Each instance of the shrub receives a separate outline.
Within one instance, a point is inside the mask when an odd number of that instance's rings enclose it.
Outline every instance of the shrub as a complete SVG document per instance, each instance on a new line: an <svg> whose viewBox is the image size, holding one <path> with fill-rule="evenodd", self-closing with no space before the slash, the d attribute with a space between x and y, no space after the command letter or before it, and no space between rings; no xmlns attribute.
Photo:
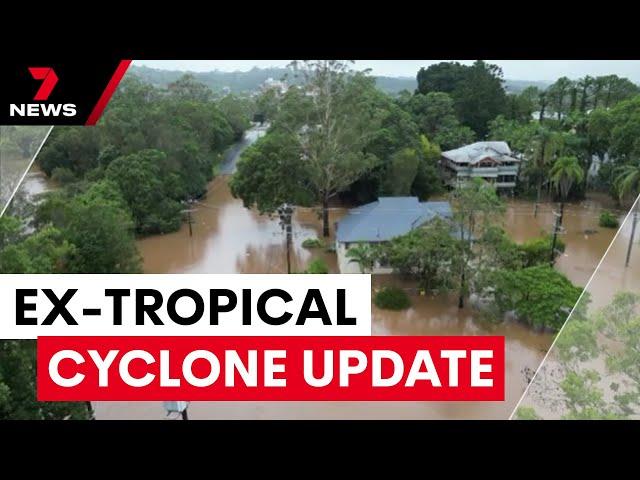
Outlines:
<svg viewBox="0 0 640 480"><path fill-rule="evenodd" d="M386 287L377 292L374 298L374 302L376 306L382 309L395 310L403 310L408 308L412 305L409 297L404 290L397 287Z"/></svg>
<svg viewBox="0 0 640 480"><path fill-rule="evenodd" d="M523 258L524 268L548 263L552 242L552 236L550 236L532 239L518 246ZM564 252L565 248L564 242L558 237L556 241L555 251L557 256L558 252Z"/></svg>
<svg viewBox="0 0 640 480"><path fill-rule="evenodd" d="M302 243L302 247L305 248L309 249L322 248L324 247L324 243L321 239L315 238L306 238Z"/></svg>
<svg viewBox="0 0 640 480"><path fill-rule="evenodd" d="M65 167L57 167L52 170L51 179L60 185L66 185L73 182L77 180L75 174L69 169Z"/></svg>
<svg viewBox="0 0 640 480"><path fill-rule="evenodd" d="M619 223L618 218L611 212L607 211L603 211L600 215L599 222L599 226L605 228L619 228Z"/></svg>
<svg viewBox="0 0 640 480"><path fill-rule="evenodd" d="M540 420L540 418L537 414L534 408L530 407L522 406L517 409L516 414L516 420Z"/></svg>
<svg viewBox="0 0 640 480"><path fill-rule="evenodd" d="M307 269L307 273L312 274L329 274L329 269L325 261L320 258L318 258L311 261Z"/></svg>

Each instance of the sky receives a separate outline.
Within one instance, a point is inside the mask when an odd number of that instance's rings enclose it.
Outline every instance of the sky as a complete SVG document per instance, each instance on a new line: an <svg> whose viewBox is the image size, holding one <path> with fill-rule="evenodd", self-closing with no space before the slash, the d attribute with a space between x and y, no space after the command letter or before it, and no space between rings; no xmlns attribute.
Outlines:
<svg viewBox="0 0 640 480"><path fill-rule="evenodd" d="M636 83L640 83L640 61L636 60L486 60L502 67L505 78L513 80L554 81L562 75L574 79L588 75L595 76L613 74L628 78ZM174 70L186 70L199 72L215 70L230 71L247 71L255 66L262 68L273 66L286 66L291 60L136 60L135 64L156 68ZM372 75L385 76L398 76L415 77L418 69L443 60L356 60L356 69L372 68ZM473 60L457 60L469 65Z"/></svg>

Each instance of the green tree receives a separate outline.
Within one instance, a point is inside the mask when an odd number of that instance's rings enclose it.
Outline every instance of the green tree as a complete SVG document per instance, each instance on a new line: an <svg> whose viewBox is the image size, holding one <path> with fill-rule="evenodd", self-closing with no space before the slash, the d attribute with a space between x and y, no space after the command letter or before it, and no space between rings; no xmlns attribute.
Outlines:
<svg viewBox="0 0 640 480"><path fill-rule="evenodd" d="M137 153L119 157L110 164L106 171L106 179L116 184L131 211L137 232L148 234L153 233L162 233L178 229L180 223L180 205L176 199L180 197L182 191L178 175L170 171L166 154L156 150L144 150Z"/></svg>
<svg viewBox="0 0 640 480"><path fill-rule="evenodd" d="M469 127L461 125L457 117L453 99L449 94L441 92L430 92L426 94L417 94L410 98L403 107L412 114L422 134L434 140L444 150L455 148L473 142L475 134Z"/></svg>
<svg viewBox="0 0 640 480"><path fill-rule="evenodd" d="M75 198L70 204L67 211L68 221L65 227L65 233L68 238L76 247L70 258L68 269L69 273L140 273L140 259L135 242L134 233L134 225L127 213L108 200L90 200L81 196Z"/></svg>
<svg viewBox="0 0 640 480"><path fill-rule="evenodd" d="M50 225L19 241L9 243L0 249L0 273L28 273L33 274L40 273L44 274L63 273L67 271L70 260L76 252L76 247L64 237L64 233Z"/></svg>
<svg viewBox="0 0 640 480"><path fill-rule="evenodd" d="M575 286L563 275L547 265L541 265L515 270L497 270L494 275L494 287L495 303L501 313L514 312L519 319L536 328L544 328L554 331L559 330L581 294L582 289Z"/></svg>
<svg viewBox="0 0 640 480"><path fill-rule="evenodd" d="M614 182L615 187L620 201L626 198L630 197L634 200L640 192L640 162L633 164L629 164L619 167Z"/></svg>
<svg viewBox="0 0 640 480"><path fill-rule="evenodd" d="M507 118L514 120L521 123L526 123L532 120L534 112L540 108L539 102L540 92L538 88L534 86L528 87L518 94L514 94L508 95L507 110L506 114Z"/></svg>
<svg viewBox="0 0 640 480"><path fill-rule="evenodd" d="M574 84L568 77L561 77L547 89L547 97L549 100L549 106L552 111L556 113L557 119L560 120L570 111L570 95Z"/></svg>
<svg viewBox="0 0 640 480"><path fill-rule="evenodd" d="M0 420L53 420L76 419L88 419L89 415L85 404L78 402L41 402L36 399L35 379L36 363L36 342L31 340L0 340Z"/></svg>
<svg viewBox="0 0 640 480"><path fill-rule="evenodd" d="M562 136L556 132L544 126L540 125L537 129L532 138L530 162L527 163L526 170L528 176L536 179L536 215L537 213L537 207L541 199L543 183L547 175L548 169L556 157L558 152L562 146Z"/></svg>
<svg viewBox="0 0 640 480"><path fill-rule="evenodd" d="M38 157L38 163L44 172L51 177L55 168L64 168L77 175L81 175L98 166L98 159L101 141L97 130L80 127L62 127L54 128Z"/></svg>
<svg viewBox="0 0 640 480"><path fill-rule="evenodd" d="M454 259L456 264L454 268L459 274L459 308L464 308L464 297L469 293L470 287L473 283L473 261L474 253L472 247L474 238L481 235L484 229L488 228L496 218L504 213L504 205L497 195L495 187L479 178L459 183L450 195L450 200L454 213L455 234L459 237L458 252Z"/></svg>
<svg viewBox="0 0 640 480"><path fill-rule="evenodd" d="M539 420L540 418L533 407L519 406L516 412L516 420Z"/></svg>
<svg viewBox="0 0 640 480"><path fill-rule="evenodd" d="M378 253L376 248L368 244L357 244L349 248L346 255L350 263L353 262L359 265L361 273L371 273L376 263Z"/></svg>
<svg viewBox="0 0 640 480"><path fill-rule="evenodd" d="M504 116L500 115L489 123L489 129L488 140L501 141L507 142L513 152L531 158L533 151L533 139L539 126L533 121L522 123L515 120L509 119Z"/></svg>
<svg viewBox="0 0 640 480"><path fill-rule="evenodd" d="M459 83L465 80L468 67L463 65L458 62L439 62L441 63L430 65L429 67L420 69L417 75L417 81L418 85L417 92L424 94L431 92L439 92L452 93L457 87Z"/></svg>
<svg viewBox="0 0 640 480"><path fill-rule="evenodd" d="M390 241L377 251L377 259L383 264L387 264L397 271L404 274L414 276L419 280L421 287L428 291L440 288L448 288L451 284L452 274L451 265L457 251L456 239L452 234L450 223L440 218L435 218L430 222Z"/></svg>
<svg viewBox="0 0 640 480"><path fill-rule="evenodd" d="M463 81L458 84L452 95L454 99L458 116L462 124L468 126L482 138L487 135L489 122L498 115L504 113L506 109L506 94L503 87L503 74L500 67L478 60L468 70Z"/></svg>
<svg viewBox="0 0 640 480"><path fill-rule="evenodd" d="M411 194L411 188L417 175L420 162L420 159L415 149L406 148L397 152L392 156L390 165L387 174L387 178L384 184L384 194L392 196L405 196Z"/></svg>
<svg viewBox="0 0 640 480"><path fill-rule="evenodd" d="M250 122L253 115L253 109L251 104L248 99L243 99L231 94L228 94L218 101L218 107L225 117L227 121L232 128L235 140L240 140L245 132L250 126Z"/></svg>
<svg viewBox="0 0 640 480"><path fill-rule="evenodd" d="M62 192L51 195L38 208L36 225L42 229L31 238L48 231L46 225L52 225L73 248L63 256L63 271L60 270L60 260L56 261L59 273L134 273L140 272L140 260L135 241L133 224L130 211L116 184L106 181L91 184L84 192L74 195L68 192Z"/></svg>
<svg viewBox="0 0 640 480"><path fill-rule="evenodd" d="M237 170L230 181L231 192L234 196L243 200L244 205L248 208L255 207L262 213L273 213L281 205L285 203L297 205L309 205L313 199L309 192L308 172L301 160L301 152L297 142L288 132L274 131L261 138L243 152L237 166Z"/></svg>
<svg viewBox="0 0 640 480"><path fill-rule="evenodd" d="M507 105L507 100L503 85L502 71L499 67L479 60L471 66L466 66L456 62L442 62L420 70L417 75L418 87L417 93L424 94L431 92L442 92L450 94L453 100L458 118L462 124L470 128L480 137L484 137L488 130L488 122L501 113L505 113Z"/></svg>
<svg viewBox="0 0 640 480"><path fill-rule="evenodd" d="M576 157L569 156L565 156L557 159L550 171L551 181L560 196L563 203L565 202L569 195L573 186L582 181L585 174L581 166Z"/></svg>
<svg viewBox="0 0 640 480"><path fill-rule="evenodd" d="M433 143L424 135L420 135L420 155L416 176L410 192L421 200L426 200L432 196L443 192L443 182L439 173L438 164L441 158L441 152L439 147Z"/></svg>
<svg viewBox="0 0 640 480"><path fill-rule="evenodd" d="M274 119L278 112L280 99L276 89L268 89L261 93L256 99L256 115L259 115L263 121L270 121Z"/></svg>
<svg viewBox="0 0 640 480"><path fill-rule="evenodd" d="M293 69L302 82L301 88L304 95L287 95L282 103L278 121L274 122L274 127L289 132L300 149L302 162L306 167L308 187L322 207L323 236L329 236L329 200L347 188L375 166L377 158L364 150L374 132L378 129L376 118L367 99L375 87L374 80L361 73L352 73L347 62L336 60L310 61L294 62Z"/></svg>
<svg viewBox="0 0 640 480"><path fill-rule="evenodd" d="M182 100L201 102L208 102L212 100L213 94L211 90L205 85L197 81L192 74L185 74L174 82L170 83L166 89L173 95Z"/></svg>

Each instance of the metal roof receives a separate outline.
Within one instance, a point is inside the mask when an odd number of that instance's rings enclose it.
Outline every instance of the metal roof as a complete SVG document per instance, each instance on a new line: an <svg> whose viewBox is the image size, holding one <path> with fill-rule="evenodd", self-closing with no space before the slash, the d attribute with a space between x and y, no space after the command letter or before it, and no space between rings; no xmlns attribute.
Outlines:
<svg viewBox="0 0 640 480"><path fill-rule="evenodd" d="M471 165L475 164L488 157L500 162L506 161L513 162L519 162L520 160L511 156L511 151L507 143L503 141L485 141L483 142L476 142L472 144L461 147L457 149L442 152L443 156L456 163L467 163Z"/></svg>
<svg viewBox="0 0 640 480"><path fill-rule="evenodd" d="M411 230L424 224L433 219L436 215L447 218L452 217L452 210L448 201L419 202L418 197L381 197L376 201L351 210L338 222L337 237L338 242L382 242L407 233Z"/></svg>

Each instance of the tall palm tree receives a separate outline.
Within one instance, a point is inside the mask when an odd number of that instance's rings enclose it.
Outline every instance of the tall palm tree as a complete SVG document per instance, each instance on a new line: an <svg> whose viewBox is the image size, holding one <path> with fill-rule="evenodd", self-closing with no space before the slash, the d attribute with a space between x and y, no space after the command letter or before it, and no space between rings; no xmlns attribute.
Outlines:
<svg viewBox="0 0 640 480"><path fill-rule="evenodd" d="M583 180L585 173L576 156L564 156L557 159L550 171L551 182L555 187L561 198L560 226L562 223L562 217L564 209L564 203L568 197L571 190L574 185L579 183Z"/></svg>
<svg viewBox="0 0 640 480"><path fill-rule="evenodd" d="M617 172L617 175L614 181L614 185L621 202L626 197L631 196L635 198L640 192L640 162L636 162L636 163L625 165L619 168Z"/></svg>
<svg viewBox="0 0 640 480"><path fill-rule="evenodd" d="M529 171L537 176L538 180L537 185L537 191L536 202L533 216L537 216L538 205L540 203L543 181L547 167L556 155L562 143L562 137L557 133L543 126L540 126L533 137L532 148L532 160L529 166Z"/></svg>

